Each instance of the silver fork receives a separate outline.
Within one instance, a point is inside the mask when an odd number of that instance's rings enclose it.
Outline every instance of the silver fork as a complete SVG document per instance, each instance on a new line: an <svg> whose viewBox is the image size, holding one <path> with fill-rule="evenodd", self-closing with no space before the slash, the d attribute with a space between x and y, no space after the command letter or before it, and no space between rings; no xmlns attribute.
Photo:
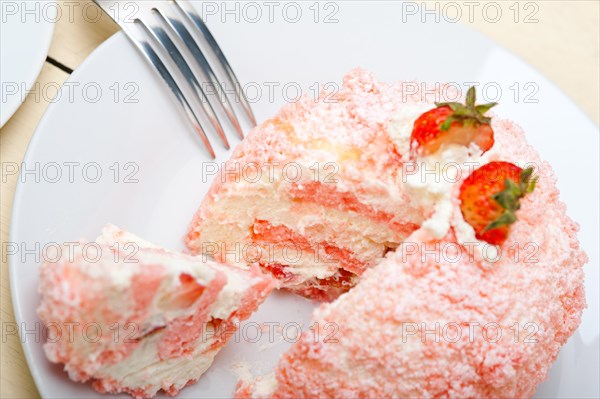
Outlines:
<svg viewBox="0 0 600 399"><path fill-rule="evenodd" d="M215 158L215 153L203 126L201 120L206 118L227 149L229 145L225 132L212 104L215 102L242 139L244 134L229 98L202 49L215 59L213 64L218 67L225 83L235 88L236 100L241 106L248 121L253 126L257 125L249 103L231 67L210 31L193 7L185 1L179 2L175 0L141 0L137 1L115 0L94 0L120 27L167 84L202 140L212 158ZM191 57L202 75L201 81L210 83L218 93L219 101L210 101L188 61Z"/></svg>

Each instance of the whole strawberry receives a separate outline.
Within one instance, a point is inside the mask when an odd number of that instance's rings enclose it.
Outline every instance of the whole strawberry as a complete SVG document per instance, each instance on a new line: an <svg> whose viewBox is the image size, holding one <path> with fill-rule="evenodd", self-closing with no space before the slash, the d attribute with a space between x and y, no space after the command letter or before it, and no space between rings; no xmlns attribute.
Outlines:
<svg viewBox="0 0 600 399"><path fill-rule="evenodd" d="M523 169L509 162L495 161L487 164L473 171L462 183L459 195L460 207L464 220L474 228L476 234L476 238L495 245L501 245L508 237L510 225L517 220L516 212L520 207L520 199L534 190L537 178L532 176L533 168Z"/></svg>
<svg viewBox="0 0 600 399"><path fill-rule="evenodd" d="M483 153L490 149L494 143L494 134L490 124L492 119L483 115L497 103L475 105L476 98L475 87L470 87L467 93L465 104L454 102L435 103L437 107L424 113L415 121L411 137L411 146L418 155L426 155L434 153L444 144L457 144L468 146L472 143L476 143Z"/></svg>

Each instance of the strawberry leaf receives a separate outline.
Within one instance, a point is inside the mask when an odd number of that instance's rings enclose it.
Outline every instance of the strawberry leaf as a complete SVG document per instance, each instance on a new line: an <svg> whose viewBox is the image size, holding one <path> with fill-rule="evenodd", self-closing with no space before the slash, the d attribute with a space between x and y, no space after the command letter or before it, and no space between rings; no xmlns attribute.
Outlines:
<svg viewBox="0 0 600 399"><path fill-rule="evenodd" d="M533 168L529 167L522 172L520 178L520 189L524 194L529 193L533 191L537 183L538 177L536 176L532 178Z"/></svg>
<svg viewBox="0 0 600 399"><path fill-rule="evenodd" d="M461 116L470 117L474 117L475 115L475 113L469 108L461 104L459 104L454 110L456 115Z"/></svg>
<svg viewBox="0 0 600 399"><path fill-rule="evenodd" d="M498 104L496 103L492 103L477 105L475 105L476 97L475 87L473 86L468 89L466 96L465 104L457 102L446 102L436 103L436 107L448 107L454 112L440 125L440 129L444 131L448 130L451 124L456 121L464 123L476 125L479 124L490 124L492 119L484 115L488 110Z"/></svg>
<svg viewBox="0 0 600 399"><path fill-rule="evenodd" d="M447 131L450 127L452 123L458 120L459 119L455 117L451 115L452 116L447 117L444 122L440 125L440 129L443 131Z"/></svg>
<svg viewBox="0 0 600 399"><path fill-rule="evenodd" d="M476 99L476 94L475 87L473 86L469 88L466 95L466 103L467 107L471 108L474 107Z"/></svg>
<svg viewBox="0 0 600 399"><path fill-rule="evenodd" d="M505 225L509 225L515 222L516 220L516 215L513 213L506 211L504 213L500 215L497 219L488 225L483 231L484 233L489 230L495 229Z"/></svg>
<svg viewBox="0 0 600 399"><path fill-rule="evenodd" d="M488 225L483 232L500 227L504 225L509 225L513 223L517 220L516 215L516 211L520 209L520 199L534 190L538 178L533 176L533 168L529 167L521 171L518 183L509 178L505 178L505 188L501 191L493 195L492 199L498 203L505 211L495 220Z"/></svg>
<svg viewBox="0 0 600 399"><path fill-rule="evenodd" d="M464 105L460 103L456 102L447 102L437 103L436 101L436 107L443 107L447 106L451 108L454 112L455 111L460 107L463 107Z"/></svg>
<svg viewBox="0 0 600 399"><path fill-rule="evenodd" d="M538 179L537 175L536 177L535 177L531 180L530 181L526 188L525 192L527 193L531 193L535 189Z"/></svg>
<svg viewBox="0 0 600 399"><path fill-rule="evenodd" d="M492 102L494 103L483 104L475 106L475 110L480 114L483 115L493 107L497 105L497 103L496 102Z"/></svg>

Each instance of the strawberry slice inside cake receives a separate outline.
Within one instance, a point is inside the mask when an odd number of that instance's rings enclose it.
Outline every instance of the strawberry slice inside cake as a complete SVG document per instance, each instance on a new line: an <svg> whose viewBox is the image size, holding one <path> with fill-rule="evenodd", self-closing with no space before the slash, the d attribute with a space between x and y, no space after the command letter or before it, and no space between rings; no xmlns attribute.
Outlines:
<svg viewBox="0 0 600 399"><path fill-rule="evenodd" d="M195 382L210 366L215 356L241 321L249 317L263 301L274 286L274 280L256 269L245 270L187 255L166 251L112 225L107 225L95 243L98 254L91 259L82 252L63 250L61 258L55 262L44 262L40 270L42 301L37 313L50 332L44 348L49 361L62 364L72 380L84 382L90 380L97 391L105 393L125 392L140 398L152 397L161 389L169 395L175 395L185 386Z"/></svg>

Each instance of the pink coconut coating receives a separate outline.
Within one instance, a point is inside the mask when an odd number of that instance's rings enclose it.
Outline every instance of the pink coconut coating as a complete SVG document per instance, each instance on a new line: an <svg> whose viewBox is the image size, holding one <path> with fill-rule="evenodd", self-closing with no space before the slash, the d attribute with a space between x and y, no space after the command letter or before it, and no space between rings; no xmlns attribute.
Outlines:
<svg viewBox="0 0 600 399"><path fill-rule="evenodd" d="M367 398L412 397L427 398L531 397L545 378L561 347L579 326L585 303L583 265L588 261L576 238L578 227L566 214L566 207L560 200L553 170L527 142L522 129L510 121L494 118L495 146L491 160L535 163L539 181L535 191L522 200L517 222L512 225L508 239L501 247L502 256L495 264L469 254L469 250L457 243L455 230L462 217L455 197L451 230L443 239L433 239L424 229L419 229L377 266L366 271L358 285L332 303L322 305L312 317L321 329L319 339L310 331L283 356L275 371L277 386L273 392L258 394L252 381L240 381L235 397L312 398ZM324 339L331 330L331 324L338 329L328 342ZM362 73L353 73L346 80L361 79ZM461 327L461 338L455 339L456 325ZM481 328L488 325L487 339Z"/></svg>

